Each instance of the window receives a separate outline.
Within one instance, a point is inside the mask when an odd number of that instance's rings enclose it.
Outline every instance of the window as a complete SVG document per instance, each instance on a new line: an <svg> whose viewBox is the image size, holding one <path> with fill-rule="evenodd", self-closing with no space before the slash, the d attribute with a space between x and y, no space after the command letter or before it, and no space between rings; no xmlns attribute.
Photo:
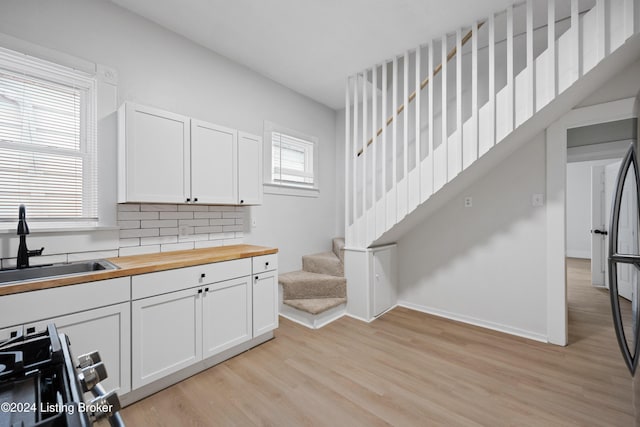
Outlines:
<svg viewBox="0 0 640 427"><path fill-rule="evenodd" d="M318 184L317 173L318 169L317 138L306 136L298 132L287 129L269 122L265 122L265 140L267 144L265 162L268 162L265 169L269 175L264 177L268 187L272 187L272 191L264 190L267 192L284 193L276 187L293 189L287 194L304 195L312 195L318 191Z"/></svg>
<svg viewBox="0 0 640 427"><path fill-rule="evenodd" d="M4 49L0 49L0 220L15 221L20 203L27 205L27 215L30 220L65 221L69 222L86 221L97 221L96 95L96 79L88 74Z"/></svg>

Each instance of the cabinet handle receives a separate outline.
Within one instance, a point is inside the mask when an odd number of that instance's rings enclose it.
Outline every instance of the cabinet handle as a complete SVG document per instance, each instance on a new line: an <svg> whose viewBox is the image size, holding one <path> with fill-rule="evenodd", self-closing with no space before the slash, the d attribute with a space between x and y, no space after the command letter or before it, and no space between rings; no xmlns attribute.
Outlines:
<svg viewBox="0 0 640 427"><path fill-rule="evenodd" d="M14 338L18 336L18 331L11 331L10 334L10 338Z"/></svg>
<svg viewBox="0 0 640 427"><path fill-rule="evenodd" d="M200 288L197 293L200 294L203 292L202 288L201 290Z"/></svg>
<svg viewBox="0 0 640 427"><path fill-rule="evenodd" d="M255 277L256 282L259 278L258 276L255 276Z"/></svg>
<svg viewBox="0 0 640 427"><path fill-rule="evenodd" d="M240 203L243 204L244 202L244 200L240 200Z"/></svg>
<svg viewBox="0 0 640 427"><path fill-rule="evenodd" d="M31 334L35 333L36 329L35 327L31 327L27 328L26 332L27 334Z"/></svg>
<svg viewBox="0 0 640 427"><path fill-rule="evenodd" d="M210 291L209 290L208 286L207 289L206 287L204 291L206 292Z"/></svg>
<svg viewBox="0 0 640 427"><path fill-rule="evenodd" d="M198 202L198 198L196 198L198 197L194 198L194 202Z"/></svg>
<svg viewBox="0 0 640 427"><path fill-rule="evenodd" d="M265 262L265 267L268 267L269 266L269 262Z"/></svg>
<svg viewBox="0 0 640 427"><path fill-rule="evenodd" d="M206 277L206 273L201 273L201 279L204 279Z"/></svg>
<svg viewBox="0 0 640 427"><path fill-rule="evenodd" d="M191 198L186 198L186 202L190 202L191 200Z"/></svg>

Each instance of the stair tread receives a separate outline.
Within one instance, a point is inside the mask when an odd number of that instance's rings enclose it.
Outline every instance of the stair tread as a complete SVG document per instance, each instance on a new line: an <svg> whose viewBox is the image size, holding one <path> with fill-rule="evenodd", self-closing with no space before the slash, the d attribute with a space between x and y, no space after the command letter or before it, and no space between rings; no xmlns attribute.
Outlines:
<svg viewBox="0 0 640 427"><path fill-rule="evenodd" d="M343 277L334 276L326 274L316 273L300 270L296 271L280 274L278 279L280 283L290 283L296 281L311 281L334 282L346 282L346 279Z"/></svg>
<svg viewBox="0 0 640 427"><path fill-rule="evenodd" d="M337 298L341 298L346 297L346 278L303 271L295 271L279 275L278 281L282 286L283 294L283 298L288 300L295 299Z"/></svg>
<svg viewBox="0 0 640 427"><path fill-rule="evenodd" d="M346 298L311 298L309 299L293 299L283 300L283 303L299 310L307 312L311 314L316 315L347 302Z"/></svg>

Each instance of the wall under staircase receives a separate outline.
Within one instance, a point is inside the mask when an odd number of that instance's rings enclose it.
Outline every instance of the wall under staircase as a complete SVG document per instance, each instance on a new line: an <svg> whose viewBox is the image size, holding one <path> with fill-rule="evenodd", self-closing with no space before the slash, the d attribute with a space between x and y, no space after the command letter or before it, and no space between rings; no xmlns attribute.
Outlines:
<svg viewBox="0 0 640 427"><path fill-rule="evenodd" d="M347 130L347 186L346 190L348 247L366 247L392 242L398 242L399 304L447 317L543 341L549 341L545 248L548 243L546 235L546 206L534 208L530 197L534 194L545 194L545 129L552 123L640 57L638 35L615 33L629 28L637 29L638 2L591 2L585 10L581 9L585 2L566 2L572 10L567 21L577 23L579 35L608 34L599 45L596 39L596 52L604 53L599 60L585 59L590 41L582 37L576 38L570 27L562 29L556 24L559 40L555 44L556 65L552 68L559 74L554 81L556 91L553 98L538 106L539 95L535 97L535 114L523 119L516 111L507 121L513 120L513 130L499 136L484 154L480 144L486 138L470 139L476 144L478 157L464 155L469 151L452 149L459 141L455 130L458 123L456 102L462 98L464 123L474 124L463 96L458 96L457 75L453 74L454 88L447 87L453 106L444 104L445 116L453 117L454 129L443 139L441 134L434 138L429 126L443 117L441 113L427 119L427 130L411 121L411 108L406 109L410 117L395 116L398 125L388 127L382 146L395 136L396 151L375 150L375 143L366 147L366 142L377 129L371 118L384 116L380 113L382 93L375 102L377 111L373 114L373 68L356 76L352 83L361 82L358 103L352 99L347 120L352 119L355 109L359 109L359 119L349 125L359 127L358 138L354 139L354 127ZM388 169L381 164L396 164L396 173L405 165L404 150L411 156L416 148L399 128L422 129L418 146L431 143L431 139L440 139L440 146L446 147L446 172L429 196L422 200L422 169L415 167L415 161L408 161L408 177L417 172L419 186L412 203L404 189L398 192L404 173L397 174L396 193L384 192L390 188L375 176L380 172L388 180ZM513 90L515 107L523 96L515 79L512 87L495 85L497 92ZM578 66L568 73L570 79L560 83L559 73L568 71L561 63L567 59ZM583 52L580 57L559 53L573 42ZM541 69L539 57L549 46L534 48L537 74ZM463 208L463 197L474 195L473 208ZM369 153L369 163L356 154L360 148ZM527 76L526 66L519 71L516 65L514 76ZM631 15L619 14L626 7L636 8ZM448 172L459 162L463 163L451 177ZM405 201L404 213L398 210L398 200ZM437 153L427 149L421 160L429 159L431 153ZM542 88L537 75L533 88ZM363 120L362 110L372 112ZM497 115L490 118L499 128ZM595 16L596 30L591 30ZM382 64L375 74L382 74ZM397 83L405 94L404 84ZM611 7L622 7L612 12Z"/></svg>

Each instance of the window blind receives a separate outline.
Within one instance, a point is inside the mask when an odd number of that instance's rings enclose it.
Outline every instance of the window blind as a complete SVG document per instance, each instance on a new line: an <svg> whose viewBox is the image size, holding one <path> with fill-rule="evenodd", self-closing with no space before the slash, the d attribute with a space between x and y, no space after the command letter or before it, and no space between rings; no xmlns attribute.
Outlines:
<svg viewBox="0 0 640 427"><path fill-rule="evenodd" d="M13 220L17 217L18 205L26 204L29 219L80 221L97 221L97 174L95 96L95 79L85 73L0 48L0 220Z"/></svg>
<svg viewBox="0 0 640 427"><path fill-rule="evenodd" d="M278 132L272 132L271 140L272 150L272 178L274 182L288 183L307 186L313 186L314 182L314 172L313 168L314 164L314 143L300 138Z"/></svg>

